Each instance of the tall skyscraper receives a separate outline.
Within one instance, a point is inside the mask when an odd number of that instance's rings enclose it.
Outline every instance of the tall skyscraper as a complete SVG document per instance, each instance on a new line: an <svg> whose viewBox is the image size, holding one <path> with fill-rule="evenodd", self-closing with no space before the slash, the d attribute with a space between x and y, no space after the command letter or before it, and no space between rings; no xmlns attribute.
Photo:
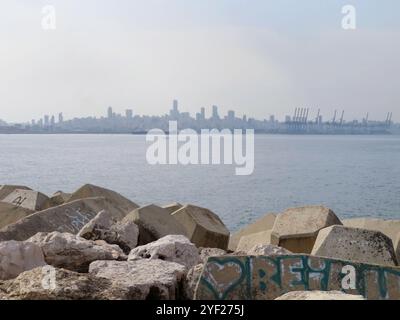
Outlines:
<svg viewBox="0 0 400 320"><path fill-rule="evenodd" d="M60 124L63 123L63 113L59 113L58 117L58 121Z"/></svg>
<svg viewBox="0 0 400 320"><path fill-rule="evenodd" d="M212 118L215 120L220 119L218 113L218 107L214 105L213 107L212 105Z"/></svg>
<svg viewBox="0 0 400 320"><path fill-rule="evenodd" d="M127 109L126 112L126 118L128 119L132 119L133 117L133 110L131 109Z"/></svg>
<svg viewBox="0 0 400 320"><path fill-rule="evenodd" d="M205 109L206 108L202 107L200 112L200 116L202 120L205 120Z"/></svg>
<svg viewBox="0 0 400 320"><path fill-rule="evenodd" d="M235 118L235 111L231 110L229 110L227 116L228 120L233 121Z"/></svg>
<svg viewBox="0 0 400 320"><path fill-rule="evenodd" d="M109 109L108 110L107 115L109 119L113 118L113 111L111 106L107 108Z"/></svg>
<svg viewBox="0 0 400 320"><path fill-rule="evenodd" d="M44 117L44 126L47 127L49 126L49 117L50 116L46 115Z"/></svg>
<svg viewBox="0 0 400 320"><path fill-rule="evenodd" d="M178 100L173 100L173 103L172 110L170 110L170 117L173 119L178 119L179 115L178 104Z"/></svg>
<svg viewBox="0 0 400 320"><path fill-rule="evenodd" d="M55 118L53 114L51 117L50 124L52 127L55 125Z"/></svg>

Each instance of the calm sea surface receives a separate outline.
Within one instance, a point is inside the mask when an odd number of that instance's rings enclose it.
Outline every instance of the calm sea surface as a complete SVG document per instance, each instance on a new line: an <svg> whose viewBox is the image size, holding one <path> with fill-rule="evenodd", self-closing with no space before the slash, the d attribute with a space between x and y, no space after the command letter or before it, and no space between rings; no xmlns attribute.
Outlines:
<svg viewBox="0 0 400 320"><path fill-rule="evenodd" d="M228 165L206 166L184 166L178 165L152 166L146 163L146 147L145 136L129 135L0 135L0 184L22 184L49 194L59 190L70 192L88 182L116 190L139 204L164 204L172 202L191 203L209 208L218 214L232 231L268 212L279 212L289 207L316 204L323 204L333 209L340 217L371 216L383 218L400 218L400 136L295 136L257 135L255 143L255 170L251 176L235 176L235 166Z"/></svg>

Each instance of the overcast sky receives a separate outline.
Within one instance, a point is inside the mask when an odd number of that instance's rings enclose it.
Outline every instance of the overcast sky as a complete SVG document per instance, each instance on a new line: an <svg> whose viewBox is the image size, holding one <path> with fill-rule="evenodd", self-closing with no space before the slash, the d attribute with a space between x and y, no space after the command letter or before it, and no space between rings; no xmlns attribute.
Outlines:
<svg viewBox="0 0 400 320"><path fill-rule="evenodd" d="M362 118L368 111L373 119L384 119L387 112L392 111L394 120L400 120L400 0L355 0L351 1L321 0L122 0L2 0L0 14L0 118L10 122L25 121L63 112L66 119L78 116L105 115L109 105L122 114L126 108L132 108L136 114L163 114L168 112L174 98L179 99L181 110L196 113L200 107L206 107L208 115L213 104L219 105L222 115L229 109L237 110L237 114L265 118L274 113L280 118L293 113L295 107L311 107L313 117L319 107L326 118L331 118L335 109L346 110L345 119ZM342 5L353 4L357 10L357 30L342 30ZM42 7L50 4L56 8L56 30L42 30Z"/></svg>

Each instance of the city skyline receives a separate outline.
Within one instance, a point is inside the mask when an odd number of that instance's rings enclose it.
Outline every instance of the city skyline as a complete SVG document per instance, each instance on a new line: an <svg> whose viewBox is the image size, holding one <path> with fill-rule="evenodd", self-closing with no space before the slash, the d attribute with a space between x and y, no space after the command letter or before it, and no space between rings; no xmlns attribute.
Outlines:
<svg viewBox="0 0 400 320"><path fill-rule="evenodd" d="M0 132L5 133L145 133L153 129L159 129L167 131L170 125L171 121L175 121L180 130L185 129L193 129L199 132L203 129L216 129L220 130L227 129L253 129L257 133L268 133L333 134L381 134L398 133L399 126L394 124L392 117L393 112L387 112L385 118L376 120L369 118L369 112L361 119L345 120L345 110L339 111L335 109L333 117L324 117L319 107L315 115L310 108L296 107L292 115L286 115L282 121L272 114L267 118L259 119L243 114L241 117L237 115L235 110L228 110L225 115L220 113L218 106L212 105L207 116L205 107L201 107L193 117L189 112L180 110L178 99L173 99L169 112L157 116L143 115L136 115L133 109L125 109L125 113L117 113L110 105L101 117L92 116L79 118L66 119L61 111L58 115L45 115L41 118L18 124L12 124L0 123Z"/></svg>
<svg viewBox="0 0 400 320"><path fill-rule="evenodd" d="M274 114L270 114L264 118L259 118L243 113L241 117L237 117L238 113L234 110L228 109L224 116L220 114L219 106L213 104L210 108L202 107L194 114L187 111L181 112L179 109L179 100L175 98L172 102L172 108L164 114L155 115L145 114L135 114L133 108L122 109L124 113L119 113L111 106L107 106L107 113L99 117L95 115L83 116L76 116L69 119L64 118L64 113L60 112L53 114L46 114L41 118L12 123L0 118L0 123L11 124L34 125L41 122L47 126L57 123L62 123L66 120L83 119L87 118L100 119L123 118L131 119L135 116L144 117L161 117L168 115L172 118L176 118L180 116L184 118L191 118L197 120L210 120L214 119L218 120L235 119L253 119L258 121L283 122L287 122L297 117L306 121L311 120L313 108L307 107L293 107L294 113L285 115L280 118ZM334 109L331 122L349 122L370 120L368 111L361 119L345 119L345 110ZM393 118L393 112L389 111L381 115L386 117L372 120L373 121L388 121L392 123L396 123ZM321 113L321 108L317 107L313 109L317 111L315 119L319 122L329 122L329 115L326 119ZM56 116L58 120L56 123Z"/></svg>

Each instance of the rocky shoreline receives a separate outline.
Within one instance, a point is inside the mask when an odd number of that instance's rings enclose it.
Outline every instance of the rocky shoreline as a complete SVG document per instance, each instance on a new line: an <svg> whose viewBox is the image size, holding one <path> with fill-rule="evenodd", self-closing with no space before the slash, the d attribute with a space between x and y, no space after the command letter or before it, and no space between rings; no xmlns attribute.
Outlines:
<svg viewBox="0 0 400 320"><path fill-rule="evenodd" d="M59 191L49 197L26 186L0 185L0 300L51 299L186 300L198 299L323 300L400 299L400 220L388 220L361 218L341 221L333 211L322 206L292 208L280 213L269 213L232 235L217 214L208 209L189 204L185 205L175 203L163 206L151 205L141 206L114 191L88 184L70 194Z"/></svg>

